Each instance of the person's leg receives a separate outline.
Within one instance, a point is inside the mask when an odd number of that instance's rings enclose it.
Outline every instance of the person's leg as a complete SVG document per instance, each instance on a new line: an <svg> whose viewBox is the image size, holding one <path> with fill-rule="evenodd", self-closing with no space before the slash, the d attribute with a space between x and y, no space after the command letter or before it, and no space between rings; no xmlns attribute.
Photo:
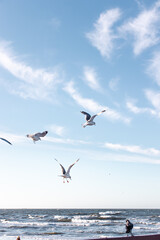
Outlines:
<svg viewBox="0 0 160 240"><path fill-rule="evenodd" d="M130 230L130 233L132 237L133 235L132 230Z"/></svg>

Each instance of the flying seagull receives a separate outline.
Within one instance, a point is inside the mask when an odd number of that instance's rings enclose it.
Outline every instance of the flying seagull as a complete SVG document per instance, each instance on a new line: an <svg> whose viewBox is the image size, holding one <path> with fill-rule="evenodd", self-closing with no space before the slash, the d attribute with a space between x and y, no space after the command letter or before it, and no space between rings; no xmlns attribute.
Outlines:
<svg viewBox="0 0 160 240"><path fill-rule="evenodd" d="M34 143L39 140L41 140L41 137L47 136L45 135L49 132L47 131L43 131L45 132L33 134L29 134L25 135L29 138L32 138Z"/></svg>
<svg viewBox="0 0 160 240"><path fill-rule="evenodd" d="M68 184L69 183L68 178L71 180L70 171L72 167L73 167L75 163L79 161L79 159L76 160L73 164L69 166L67 172L66 171L64 167L59 163L57 159L55 159L59 164L61 167L62 171L62 175L59 176L63 177L63 183L65 183L65 178Z"/></svg>
<svg viewBox="0 0 160 240"><path fill-rule="evenodd" d="M3 138L0 138L2 140L6 142L11 145L13 144L7 140Z"/></svg>
<svg viewBox="0 0 160 240"><path fill-rule="evenodd" d="M102 110L102 111L92 116L88 113L83 111L80 112L85 115L86 122L83 124L82 125L83 129L84 128L87 126L89 126L96 125L94 121L93 121L95 117L106 111L107 110Z"/></svg>

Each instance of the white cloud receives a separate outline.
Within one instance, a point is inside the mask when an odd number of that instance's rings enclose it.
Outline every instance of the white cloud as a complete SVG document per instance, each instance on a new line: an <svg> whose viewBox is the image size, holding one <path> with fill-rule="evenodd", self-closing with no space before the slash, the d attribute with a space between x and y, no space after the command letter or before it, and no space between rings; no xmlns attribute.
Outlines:
<svg viewBox="0 0 160 240"><path fill-rule="evenodd" d="M135 101L131 100L128 100L126 103L127 108L132 112L136 114L149 113L149 114L157 116L158 114L156 110L155 109L147 108L142 108L138 107L135 105Z"/></svg>
<svg viewBox="0 0 160 240"><path fill-rule="evenodd" d="M128 163L132 162L139 163L160 164L160 159L147 156L137 155L121 154L100 152L94 152L94 158L93 156L94 161L96 158L98 162L100 158L101 160L105 161L109 161L107 160L118 162L116 161L121 162L130 162Z"/></svg>
<svg viewBox="0 0 160 240"><path fill-rule="evenodd" d="M160 51L156 52L155 52L151 60L150 59L150 64L147 70L147 73L153 78L156 83L160 86Z"/></svg>
<svg viewBox="0 0 160 240"><path fill-rule="evenodd" d="M67 83L64 89L67 93L69 93L72 98L76 101L76 103L83 107L85 109L86 109L91 112L96 113L104 109L108 110L103 114L103 115L109 119L114 120L120 120L124 122L129 123L130 121L130 119L122 116L122 115L114 110L113 110L106 106L101 105L93 100L94 99L84 98L82 97L78 91L74 88L74 83L72 82L68 82L70 83Z"/></svg>
<svg viewBox="0 0 160 240"><path fill-rule="evenodd" d="M119 79L117 76L116 78L112 78L109 82L109 88L113 91L117 91L118 87Z"/></svg>
<svg viewBox="0 0 160 240"><path fill-rule="evenodd" d="M43 140L46 141L47 141L51 143L57 143L58 145L58 143L62 144L60 143L65 144L77 145L82 144L82 145L85 144L83 145L90 144L92 143L86 141L74 139L66 138L62 138L58 137L60 138L51 137L47 137Z"/></svg>
<svg viewBox="0 0 160 240"><path fill-rule="evenodd" d="M58 144L62 147L61 143L62 144L67 145L67 150L69 149L72 144L74 147L74 151L79 152L86 152L86 154L90 155L90 157L97 161L101 160L105 161L112 160L110 161L131 162L140 162L156 164L160 164L160 159L155 158L160 156L160 150L158 150L154 148L150 148L146 149L139 146L133 145L127 145L108 143L108 142L104 144L104 147L115 151L123 151L131 153L135 153L137 155L129 155L125 154L109 153L107 150L107 153L101 150L96 150L95 152L92 148L92 151L87 151L78 147L81 145L95 146L93 145L100 146L101 146L101 143L85 141L81 140L57 137L58 138L47 136L42 140L44 141L40 142L39 141L39 146L42 146L43 142L46 142ZM1 137L5 138L10 141L13 145L22 144L32 143L32 140L30 140L24 135L19 135L12 133L4 132L0 132ZM1 145L2 144L6 144L7 147L7 143L2 141ZM8 145L8 147L13 147L9 145ZM140 156L144 155L147 157ZM65 149L64 147L63 150ZM150 157L152 158L147 158Z"/></svg>
<svg viewBox="0 0 160 240"><path fill-rule="evenodd" d="M56 68L51 71L49 71L45 69L35 69L21 61L17 56L13 54L13 52L9 47L9 45L5 42L0 42L0 66L7 70L10 74L15 77L10 84L7 85L9 89L12 93L17 94L24 98L30 98L39 100L46 99L50 99L50 94L56 89L56 85L61 82L59 74L59 72Z"/></svg>
<svg viewBox="0 0 160 240"><path fill-rule="evenodd" d="M160 86L160 51L154 53L152 59L150 60L150 64L147 69L148 76L149 74L159 86ZM157 113L158 117L160 117L160 93L159 91L149 90L151 89L146 89L145 92L145 94L150 103L152 104L155 109Z"/></svg>
<svg viewBox="0 0 160 240"><path fill-rule="evenodd" d="M158 92L151 90L145 90L145 94L148 100L149 100L156 110L158 113L160 110L160 92Z"/></svg>
<svg viewBox="0 0 160 240"><path fill-rule="evenodd" d="M10 133L6 132L2 132L2 130L0 133L1 137L6 139L14 145L14 144L19 143L24 143L26 139L26 137L21 135Z"/></svg>
<svg viewBox="0 0 160 240"><path fill-rule="evenodd" d="M92 144L90 143L92 142L80 140L78 139L74 139L59 137L53 137L47 136L43 138L43 142L57 143L57 144L61 143L64 144L70 144L72 145L83 144L81 145L86 144L84 145L88 144ZM1 131L0 134L1 137L6 139L12 143L13 145L16 144L25 144L32 142L32 140L27 138L25 134L23 135L5 132L3 131ZM0 142L1 140L3 144L3 142L1 139ZM5 141L4 144L6 144Z"/></svg>
<svg viewBox="0 0 160 240"><path fill-rule="evenodd" d="M112 27L116 21L117 21L120 19L121 13L120 9L116 8L114 9L108 10L103 13L101 13L99 18L94 25L94 30L86 34L87 38L90 40L91 44L99 50L102 56L109 58L113 48L113 42L116 37L117 39L117 37L113 32Z"/></svg>
<svg viewBox="0 0 160 240"><path fill-rule="evenodd" d="M63 126L60 126L53 124L49 126L48 125L48 129L49 129L55 134L59 136L63 136L66 130L65 129Z"/></svg>
<svg viewBox="0 0 160 240"><path fill-rule="evenodd" d="M108 142L104 144L105 147L109 149L116 150L116 151L120 150L128 152L137 154L141 154L149 156L159 157L160 155L160 150L158 150L154 148L146 148L146 149L141 147L137 145L126 145L118 144L108 143Z"/></svg>
<svg viewBox="0 0 160 240"><path fill-rule="evenodd" d="M135 55L137 55L147 48L152 46L158 43L159 41L159 37L160 23L159 25L160 17L160 11L159 9L160 5L160 1L158 1L152 8L148 10L144 10L135 18L131 20L130 20L119 28L122 37L126 34L124 33L129 33L134 36L135 41L134 44L134 51Z"/></svg>
<svg viewBox="0 0 160 240"><path fill-rule="evenodd" d="M102 89L101 88L99 84L99 80L96 72L94 68L86 66L85 68L84 66L84 81L87 83L89 87L93 89L98 91Z"/></svg>

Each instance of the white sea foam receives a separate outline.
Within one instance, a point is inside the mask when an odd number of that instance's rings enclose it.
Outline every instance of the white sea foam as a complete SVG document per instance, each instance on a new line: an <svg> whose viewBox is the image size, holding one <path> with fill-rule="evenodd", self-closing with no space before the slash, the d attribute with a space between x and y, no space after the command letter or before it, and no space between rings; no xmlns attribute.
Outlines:
<svg viewBox="0 0 160 240"><path fill-rule="evenodd" d="M107 223L110 221L106 220L93 219L89 219L75 218L75 217L72 219L72 223L78 224L79 226L82 225L86 225L84 226L88 225L95 224L95 223L100 225L101 224Z"/></svg>
<svg viewBox="0 0 160 240"><path fill-rule="evenodd" d="M62 219L66 219L70 217L63 215L65 216L61 215L56 215L55 214L54 219L58 219L58 220Z"/></svg>
<svg viewBox="0 0 160 240"><path fill-rule="evenodd" d="M100 212L98 213L101 215L109 214L111 215L115 214L114 215L121 213L123 211L114 211L110 210L112 211L109 210L108 211Z"/></svg>
<svg viewBox="0 0 160 240"><path fill-rule="evenodd" d="M49 224L46 222L34 222L36 221L30 222L26 222L14 221L10 221L5 219L1 219L1 223L5 225L14 226L18 226L16 225L21 226L46 226Z"/></svg>
<svg viewBox="0 0 160 240"><path fill-rule="evenodd" d="M104 215L106 214L99 216L102 218L110 218L112 216L108 215Z"/></svg>

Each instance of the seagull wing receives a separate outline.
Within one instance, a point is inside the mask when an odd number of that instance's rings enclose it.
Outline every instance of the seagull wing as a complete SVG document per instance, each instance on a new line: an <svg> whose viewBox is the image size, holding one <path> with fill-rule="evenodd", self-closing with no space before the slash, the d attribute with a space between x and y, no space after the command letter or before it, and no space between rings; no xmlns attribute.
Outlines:
<svg viewBox="0 0 160 240"><path fill-rule="evenodd" d="M59 164L60 165L62 169L62 173L65 174L66 174L66 171L64 167L59 163L57 159L55 159Z"/></svg>
<svg viewBox="0 0 160 240"><path fill-rule="evenodd" d="M71 165L70 165L67 171L67 174L69 174L70 170L75 164L75 163L79 161L79 159L78 159Z"/></svg>
<svg viewBox="0 0 160 240"><path fill-rule="evenodd" d="M90 118L90 121L93 121L94 118L99 115L106 111L107 110L102 110L102 111L94 115Z"/></svg>
<svg viewBox="0 0 160 240"><path fill-rule="evenodd" d="M83 111L80 112L85 115L86 122L87 121L91 118L91 115L88 113Z"/></svg>
<svg viewBox="0 0 160 240"><path fill-rule="evenodd" d="M41 133L37 133L33 135L36 137L44 137L48 132L49 131L45 131Z"/></svg>
<svg viewBox="0 0 160 240"><path fill-rule="evenodd" d="M32 137L39 137L37 138L41 137L41 133L35 133L37 134L33 134Z"/></svg>
<svg viewBox="0 0 160 240"><path fill-rule="evenodd" d="M49 132L47 131L45 131L41 133L41 137L47 136L45 135Z"/></svg>
<svg viewBox="0 0 160 240"><path fill-rule="evenodd" d="M7 140L3 138L0 138L2 140L6 142L11 145L13 144Z"/></svg>

